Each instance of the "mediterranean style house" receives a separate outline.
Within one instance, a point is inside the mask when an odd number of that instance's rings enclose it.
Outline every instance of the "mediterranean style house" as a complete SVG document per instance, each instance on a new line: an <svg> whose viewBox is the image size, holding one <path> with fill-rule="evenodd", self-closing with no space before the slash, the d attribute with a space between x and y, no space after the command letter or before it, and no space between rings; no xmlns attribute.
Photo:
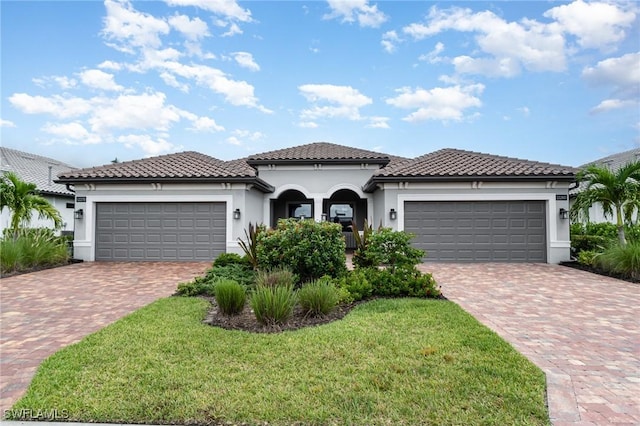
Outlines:
<svg viewBox="0 0 640 426"><path fill-rule="evenodd" d="M381 225L414 233L414 246L427 250L427 261L456 262L540 262L557 263L570 258L568 207L569 188L574 179L575 168L454 149L444 149L411 159L331 143L319 142L272 151L230 161L224 161L196 152L185 152L61 173L56 181L74 189L76 194L75 256L87 261L184 260L211 260L221 252L241 252L238 241L250 223L263 223L273 227L280 218L323 221L328 220L341 224L349 246L352 220L361 228L366 220L375 227Z"/></svg>
<svg viewBox="0 0 640 426"><path fill-rule="evenodd" d="M0 173L13 172L23 181L35 184L41 196L51 203L60 213L63 221L63 228L56 232L72 232L74 224L74 202L75 194L66 187L53 181L59 173L74 168L70 165L54 159L0 146ZM26 227L35 228L41 227L54 228L53 220L41 219L34 213L31 221ZM12 214L5 207L0 213L0 232L9 227Z"/></svg>

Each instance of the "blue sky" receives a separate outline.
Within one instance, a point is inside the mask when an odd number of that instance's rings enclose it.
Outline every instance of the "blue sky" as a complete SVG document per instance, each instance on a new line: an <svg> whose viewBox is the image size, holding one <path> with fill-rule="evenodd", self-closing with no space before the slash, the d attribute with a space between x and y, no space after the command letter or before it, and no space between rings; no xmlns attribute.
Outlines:
<svg viewBox="0 0 640 426"><path fill-rule="evenodd" d="M1 1L1 27L1 145L54 158L81 167L104 164L116 158L122 161L188 150L198 151L221 159L232 159L280 148L318 141L328 141L412 158L446 146L574 166L640 145L640 5L634 1L515 2L291 1L176 0L156 1Z"/></svg>

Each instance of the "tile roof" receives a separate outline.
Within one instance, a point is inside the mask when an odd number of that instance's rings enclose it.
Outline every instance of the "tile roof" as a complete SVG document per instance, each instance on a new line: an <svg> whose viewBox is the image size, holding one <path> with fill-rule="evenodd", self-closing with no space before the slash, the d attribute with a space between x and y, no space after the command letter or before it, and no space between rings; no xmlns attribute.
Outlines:
<svg viewBox="0 0 640 426"><path fill-rule="evenodd" d="M197 152L189 151L118 163L114 163L96 167L75 170L59 175L59 181L88 179L92 180L100 179L119 180L134 179L199 178L256 177L255 170L241 161L226 162Z"/></svg>
<svg viewBox="0 0 640 426"><path fill-rule="evenodd" d="M375 176L384 177L520 177L561 177L572 179L577 170L571 167L508 157L455 149L443 149L406 161L399 162L377 171Z"/></svg>
<svg viewBox="0 0 640 426"><path fill-rule="evenodd" d="M68 190L65 185L58 184L53 181L56 177L58 173L65 172L75 167L51 158L32 154L10 148L0 147L0 172L6 172L10 171L17 174L19 178L26 182L35 183L39 191L44 194L53 194L74 196L74 193ZM51 166L51 175L49 172Z"/></svg>
<svg viewBox="0 0 640 426"><path fill-rule="evenodd" d="M192 151L183 152L118 163L114 163L96 167L75 170L58 175L58 181L71 183L103 181L122 182L129 182L154 180L169 181L207 181L234 180L249 181L255 183L260 189L268 192L274 190L269 184L258 178L256 170L247 164L245 158L231 161L223 161L207 155Z"/></svg>
<svg viewBox="0 0 640 426"><path fill-rule="evenodd" d="M387 164L390 160L390 156L382 153L335 144L324 142L313 143L256 154L248 157L247 161L249 165L257 164L280 163L284 162L289 163L311 163L320 161L325 162L336 162L340 163L359 162L365 161L369 163L378 164Z"/></svg>

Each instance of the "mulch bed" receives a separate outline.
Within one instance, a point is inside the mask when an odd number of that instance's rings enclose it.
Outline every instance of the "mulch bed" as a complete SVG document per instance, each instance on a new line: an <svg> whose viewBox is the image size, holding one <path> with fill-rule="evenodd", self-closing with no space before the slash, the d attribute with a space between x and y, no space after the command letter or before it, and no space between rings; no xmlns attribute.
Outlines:
<svg viewBox="0 0 640 426"><path fill-rule="evenodd" d="M572 261L570 262L561 262L560 265L577 269L600 275L609 277L633 283L637 284L640 283L640 280L612 272L605 271L601 269L582 264L576 261Z"/></svg>
<svg viewBox="0 0 640 426"><path fill-rule="evenodd" d="M220 313L218 306L214 298L204 297L212 304L203 323L220 327L229 330L240 330L258 333L276 333L329 323L341 319L345 316L356 306L366 301L361 301L346 305L339 305L331 312L325 316L315 317L304 314L299 306L295 307L292 315L288 322L284 324L274 325L263 325L258 322L249 304L245 305L244 309L239 315L227 316Z"/></svg>

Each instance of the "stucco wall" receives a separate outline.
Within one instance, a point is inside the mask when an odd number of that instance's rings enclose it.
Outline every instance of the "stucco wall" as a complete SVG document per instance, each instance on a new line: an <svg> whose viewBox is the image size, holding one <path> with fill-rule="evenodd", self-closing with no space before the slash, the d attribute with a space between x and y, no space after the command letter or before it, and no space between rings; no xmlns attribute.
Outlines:
<svg viewBox="0 0 640 426"><path fill-rule="evenodd" d="M271 200L275 200L283 193L288 190L296 190L300 192L307 198L313 200L314 206L314 219L319 221L323 212L323 200L330 198L337 191L343 189L351 190L360 197L367 200L367 216L371 217L373 195L362 192L363 186L377 169L378 165L302 165L286 166L276 165L275 167L259 166L259 177L277 188L273 194L265 194L263 213L263 223L271 224Z"/></svg>

